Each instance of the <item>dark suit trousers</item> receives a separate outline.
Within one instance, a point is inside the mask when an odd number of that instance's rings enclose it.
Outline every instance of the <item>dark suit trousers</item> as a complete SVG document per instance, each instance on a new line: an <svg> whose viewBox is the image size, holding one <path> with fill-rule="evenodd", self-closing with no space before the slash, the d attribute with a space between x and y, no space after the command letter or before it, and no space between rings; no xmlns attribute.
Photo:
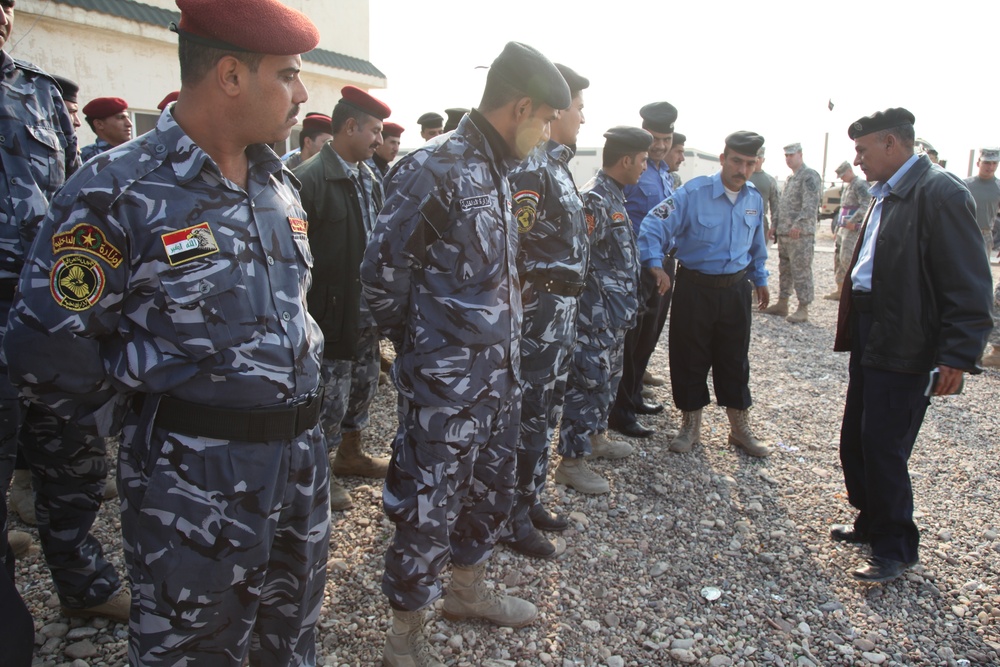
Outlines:
<svg viewBox="0 0 1000 667"><path fill-rule="evenodd" d="M871 536L873 555L904 562L917 561L919 534L913 519L913 498L907 464L929 403L924 394L928 378L926 374L912 374L881 370L863 366L861 360L872 324L872 313L855 313L847 395L841 433L840 452L849 503L859 511L854 528Z"/></svg>

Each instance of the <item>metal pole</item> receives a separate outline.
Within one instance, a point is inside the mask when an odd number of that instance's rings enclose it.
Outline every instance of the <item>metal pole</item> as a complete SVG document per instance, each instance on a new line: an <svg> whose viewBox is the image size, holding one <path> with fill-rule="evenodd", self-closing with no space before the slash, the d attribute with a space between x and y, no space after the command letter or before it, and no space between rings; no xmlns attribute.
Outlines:
<svg viewBox="0 0 1000 667"><path fill-rule="evenodd" d="M828 142L829 136L829 132L825 132L824 145L823 159L822 170L822 179L825 184L825 176L827 164Z"/></svg>
<svg viewBox="0 0 1000 667"><path fill-rule="evenodd" d="M970 177L973 175L973 169L975 161L975 149L971 149L969 155L968 172L967 176Z"/></svg>

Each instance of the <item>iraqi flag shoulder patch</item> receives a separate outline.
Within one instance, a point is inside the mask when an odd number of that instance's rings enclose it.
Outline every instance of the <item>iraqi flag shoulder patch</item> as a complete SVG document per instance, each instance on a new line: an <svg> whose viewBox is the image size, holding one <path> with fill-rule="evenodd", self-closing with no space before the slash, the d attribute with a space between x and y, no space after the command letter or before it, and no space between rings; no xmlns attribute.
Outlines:
<svg viewBox="0 0 1000 667"><path fill-rule="evenodd" d="M204 222L197 225L173 232L161 235L161 239L170 265L175 266L212 254L219 252L219 247L215 239L208 222Z"/></svg>

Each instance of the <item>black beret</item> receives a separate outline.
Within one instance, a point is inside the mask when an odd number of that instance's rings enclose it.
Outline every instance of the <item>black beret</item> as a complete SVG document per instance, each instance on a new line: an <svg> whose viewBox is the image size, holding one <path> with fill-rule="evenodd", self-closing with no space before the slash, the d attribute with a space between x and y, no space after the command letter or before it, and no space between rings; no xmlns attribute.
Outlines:
<svg viewBox="0 0 1000 667"><path fill-rule="evenodd" d="M640 115L643 120L643 127L647 129L660 133L673 133L674 125L678 115L677 109L672 105L667 102L655 102L643 106L640 110Z"/></svg>
<svg viewBox="0 0 1000 667"><path fill-rule="evenodd" d="M447 132L456 129L461 120L469 111L469 109L461 108L446 108L447 120L444 127L444 131Z"/></svg>
<svg viewBox="0 0 1000 667"><path fill-rule="evenodd" d="M62 96L65 102L77 103L78 101L79 86L73 81L58 75L53 75L53 76L62 94Z"/></svg>
<svg viewBox="0 0 1000 667"><path fill-rule="evenodd" d="M562 64L556 63L556 67L562 75L569 87L571 94L587 89L590 84L589 79L583 77L570 68Z"/></svg>
<svg viewBox="0 0 1000 667"><path fill-rule="evenodd" d="M848 138L853 139L883 130L905 125L912 125L915 121L914 115L904 108L890 108L883 111L878 111L871 115L859 119L848 127Z"/></svg>
<svg viewBox="0 0 1000 667"><path fill-rule="evenodd" d="M604 151L609 152L626 154L647 151L653 142L653 136L648 132L640 128L625 126L615 126L603 134L606 140Z"/></svg>
<svg viewBox="0 0 1000 667"><path fill-rule="evenodd" d="M673 135L672 145L684 145L686 142L686 136L683 134L678 132L674 132Z"/></svg>
<svg viewBox="0 0 1000 667"><path fill-rule="evenodd" d="M531 46L517 42L508 42L499 56L493 61L487 76L487 82L497 78L534 99L539 100L558 110L569 108L572 99L569 87L559 70L542 54Z"/></svg>
<svg viewBox="0 0 1000 667"><path fill-rule="evenodd" d="M442 127L444 122L444 117L435 112L427 112L420 116L417 121L420 126L425 129Z"/></svg>
<svg viewBox="0 0 1000 667"><path fill-rule="evenodd" d="M764 138L757 133L746 131L738 131L731 134L726 138L725 143L727 148L743 155L752 157L756 157L760 148L764 143Z"/></svg>

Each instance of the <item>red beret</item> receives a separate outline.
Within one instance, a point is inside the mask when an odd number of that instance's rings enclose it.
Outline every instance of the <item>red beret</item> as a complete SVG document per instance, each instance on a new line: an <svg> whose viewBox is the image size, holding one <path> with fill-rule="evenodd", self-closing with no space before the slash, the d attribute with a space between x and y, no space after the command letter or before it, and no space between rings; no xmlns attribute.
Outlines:
<svg viewBox="0 0 1000 667"><path fill-rule="evenodd" d="M163 111L168 104L177 100L179 95L179 91L174 91L167 94L161 101L157 106L158 110Z"/></svg>
<svg viewBox="0 0 1000 667"><path fill-rule="evenodd" d="M390 109L387 105L373 97L366 92L354 86L348 85L341 89L342 97L339 103L346 104L362 111L363 112L382 120L390 115Z"/></svg>
<svg viewBox="0 0 1000 667"><path fill-rule="evenodd" d="M128 104L125 100L115 97L100 97L92 100L85 105L82 110L85 116L90 119L103 119L112 116L121 112L128 108Z"/></svg>
<svg viewBox="0 0 1000 667"><path fill-rule="evenodd" d="M171 26L179 35L209 47L274 55L298 55L313 50L319 43L319 31L313 22L304 14L287 6L278 0L175 0L181 14L179 25Z"/></svg>
<svg viewBox="0 0 1000 667"><path fill-rule="evenodd" d="M383 124L382 133L384 137L400 137L404 129L402 126L392 122L388 122Z"/></svg>
<svg viewBox="0 0 1000 667"><path fill-rule="evenodd" d="M324 132L328 134L332 134L332 122L329 116L319 113L311 112L306 115L302 121L303 129L308 131L311 130Z"/></svg>

